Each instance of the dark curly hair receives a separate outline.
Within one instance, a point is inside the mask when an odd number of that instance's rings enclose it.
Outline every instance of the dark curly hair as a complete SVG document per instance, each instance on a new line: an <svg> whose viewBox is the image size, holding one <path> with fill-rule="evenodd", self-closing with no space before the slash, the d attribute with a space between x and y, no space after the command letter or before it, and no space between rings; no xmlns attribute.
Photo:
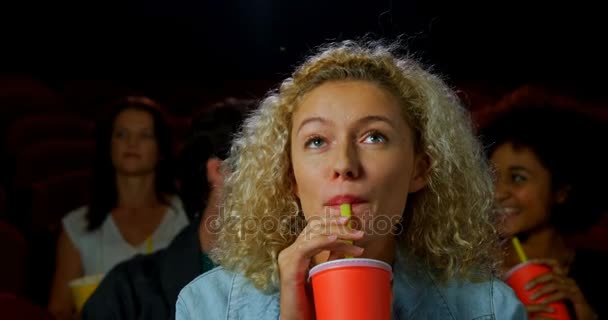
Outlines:
<svg viewBox="0 0 608 320"><path fill-rule="evenodd" d="M488 124L481 128L480 134L485 146L488 159L499 146L510 143L516 148L529 148L537 157L543 166L551 173L551 186L554 191L566 186L570 189L565 203L553 205L551 217L552 222L562 234L570 234L584 231L593 225L606 209L604 198L606 194L605 182L606 180L605 159L601 160L602 154L598 149L603 145L599 142L606 137L605 125L575 110L540 103L519 105L493 118Z"/></svg>

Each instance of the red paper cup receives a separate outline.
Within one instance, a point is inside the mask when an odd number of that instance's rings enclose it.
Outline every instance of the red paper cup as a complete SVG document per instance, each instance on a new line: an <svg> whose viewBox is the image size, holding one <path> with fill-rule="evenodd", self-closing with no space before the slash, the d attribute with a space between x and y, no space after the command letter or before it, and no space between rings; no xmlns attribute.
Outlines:
<svg viewBox="0 0 608 320"><path fill-rule="evenodd" d="M330 261L320 264L311 269L309 277L312 283L316 316L316 320L391 320L392 290L391 284L392 278L392 269L390 265L382 261L371 259L354 258Z"/></svg>
<svg viewBox="0 0 608 320"><path fill-rule="evenodd" d="M505 281L514 291L519 300L525 305L540 303L545 296L538 297L536 300L531 300L530 295L532 294L543 286L542 284L537 286L530 290L524 289L525 285L534 278L546 273L551 272L551 268L547 265L530 262L526 262L517 265L505 274ZM571 319L566 305L561 301L556 301L548 305L556 311L552 313L538 313L538 315L553 319L564 320L569 320Z"/></svg>

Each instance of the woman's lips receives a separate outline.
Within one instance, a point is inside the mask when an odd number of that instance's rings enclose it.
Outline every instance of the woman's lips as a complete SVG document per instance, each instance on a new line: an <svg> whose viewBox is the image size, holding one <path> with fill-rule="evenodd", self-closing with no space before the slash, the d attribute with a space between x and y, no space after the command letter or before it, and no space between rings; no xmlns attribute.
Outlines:
<svg viewBox="0 0 608 320"><path fill-rule="evenodd" d="M334 196L326 201L325 201L324 205L327 206L339 206L346 203L353 205L365 202L367 201L361 197L355 195L345 194L343 195L338 195Z"/></svg>
<svg viewBox="0 0 608 320"><path fill-rule="evenodd" d="M507 216L511 216L519 214L520 210L519 208L509 207L500 207L502 208L497 208L497 212L500 214Z"/></svg>

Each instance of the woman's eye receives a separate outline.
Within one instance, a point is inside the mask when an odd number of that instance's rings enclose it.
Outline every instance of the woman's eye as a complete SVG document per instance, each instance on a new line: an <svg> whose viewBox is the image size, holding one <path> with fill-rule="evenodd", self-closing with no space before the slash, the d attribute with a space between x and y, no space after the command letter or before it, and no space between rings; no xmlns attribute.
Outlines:
<svg viewBox="0 0 608 320"><path fill-rule="evenodd" d="M306 141L305 146L308 148L317 149L322 147L326 144L325 140L319 137L312 137Z"/></svg>
<svg viewBox="0 0 608 320"><path fill-rule="evenodd" d="M513 174L511 178L513 182L518 183L524 182L528 179L525 176L517 174Z"/></svg>
<svg viewBox="0 0 608 320"><path fill-rule="evenodd" d="M115 131L114 136L117 138L122 138L126 137L126 132L123 130L117 130L119 131Z"/></svg>
<svg viewBox="0 0 608 320"><path fill-rule="evenodd" d="M371 132L365 137L364 142L367 143L375 144L384 142L386 141L386 137L380 133L376 131L372 131L374 132Z"/></svg>

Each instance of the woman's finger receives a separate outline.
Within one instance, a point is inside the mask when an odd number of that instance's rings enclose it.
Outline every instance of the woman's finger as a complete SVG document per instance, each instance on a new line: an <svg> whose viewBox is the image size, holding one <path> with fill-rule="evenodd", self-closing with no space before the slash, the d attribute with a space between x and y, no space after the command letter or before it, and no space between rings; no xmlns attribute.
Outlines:
<svg viewBox="0 0 608 320"><path fill-rule="evenodd" d="M309 237L319 234L328 235L333 234L337 234L340 239L349 240L356 240L361 238L364 234L363 232L355 229L352 229L348 226L349 218L343 217L329 217L325 218L320 218L313 220L308 224L304 230L301 235Z"/></svg>
<svg viewBox="0 0 608 320"><path fill-rule="evenodd" d="M298 239L289 247L284 250L290 249L296 257L299 256L306 259L310 259L311 258L322 251L333 243L338 241L338 237L334 234L330 235L317 234L306 237L306 240L302 240Z"/></svg>
<svg viewBox="0 0 608 320"><path fill-rule="evenodd" d="M542 303L544 303L548 304L556 301L560 301L568 298L568 297L567 293L561 290L560 291L556 291L555 293L550 295L542 300Z"/></svg>
<svg viewBox="0 0 608 320"><path fill-rule="evenodd" d="M550 313L554 312L554 309L549 306L549 305L542 303L540 304L535 304L525 305L525 308L528 314L537 313L543 312Z"/></svg>
<svg viewBox="0 0 608 320"><path fill-rule="evenodd" d="M551 318L543 316L534 316L530 319L535 320L554 320L554 318Z"/></svg>
<svg viewBox="0 0 608 320"><path fill-rule="evenodd" d="M526 290L530 290L537 286L537 285L548 282L555 279L555 275L551 272L549 272L536 277L528 282L524 288Z"/></svg>
<svg viewBox="0 0 608 320"><path fill-rule="evenodd" d="M341 234L339 235L335 233L327 235L325 234L312 234L304 239L299 239L291 246L294 246L293 250L297 252L302 256L306 258L310 258L326 250L334 251L335 250L345 253L349 253L353 255L360 255L364 249L344 241L345 240L358 240L364 232L354 231L354 233L348 234Z"/></svg>
<svg viewBox="0 0 608 320"><path fill-rule="evenodd" d="M558 290L559 286L554 282L549 282L551 283L547 283L536 291L530 295L530 299L535 300L542 296L547 295L545 294L551 293L557 290Z"/></svg>
<svg viewBox="0 0 608 320"><path fill-rule="evenodd" d="M364 251L364 249L360 247L352 245L348 243L341 243L330 249L330 255L327 261L330 261L344 258L346 254L355 257L362 255Z"/></svg>

